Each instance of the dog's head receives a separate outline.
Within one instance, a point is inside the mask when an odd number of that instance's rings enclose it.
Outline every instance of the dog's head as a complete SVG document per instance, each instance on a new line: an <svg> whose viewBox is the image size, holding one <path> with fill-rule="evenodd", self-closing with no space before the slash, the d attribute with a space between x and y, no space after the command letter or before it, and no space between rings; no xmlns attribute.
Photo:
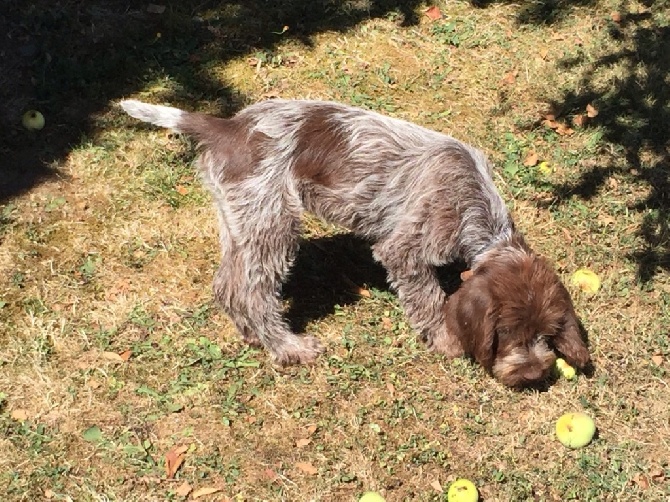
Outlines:
<svg viewBox="0 0 670 502"><path fill-rule="evenodd" d="M568 292L548 262L535 254L525 246L506 246L487 252L472 270L463 275L464 282L446 303L448 329L460 339L465 351L503 383L512 387L528 386L547 377L555 362L557 349L571 365L583 368L589 361L589 353L581 335L577 318Z"/></svg>

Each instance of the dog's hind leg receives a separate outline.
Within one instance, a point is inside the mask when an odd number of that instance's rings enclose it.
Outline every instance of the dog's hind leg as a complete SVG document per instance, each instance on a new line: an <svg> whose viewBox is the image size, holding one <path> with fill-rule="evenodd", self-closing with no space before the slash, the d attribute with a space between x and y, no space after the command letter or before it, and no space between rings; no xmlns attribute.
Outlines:
<svg viewBox="0 0 670 502"><path fill-rule="evenodd" d="M445 315L447 296L440 285L435 268L431 265L417 260L416 255L415 243L399 238L390 238L373 245L374 256L387 270L389 282L398 295L399 300L413 328L419 332L421 338L431 350L453 357L463 356L464 351L460 340L447 330Z"/></svg>
<svg viewBox="0 0 670 502"><path fill-rule="evenodd" d="M262 345L270 352L275 362L282 365L307 363L315 359L324 349L315 337L295 335L282 315L281 286L289 271L297 252L300 229L300 209L289 205L282 197L264 198L262 203L250 204L249 201L260 200L258 186L253 195L237 185L233 194L218 198L222 257L214 282L214 294L224 310L231 318L245 341L253 345Z"/></svg>

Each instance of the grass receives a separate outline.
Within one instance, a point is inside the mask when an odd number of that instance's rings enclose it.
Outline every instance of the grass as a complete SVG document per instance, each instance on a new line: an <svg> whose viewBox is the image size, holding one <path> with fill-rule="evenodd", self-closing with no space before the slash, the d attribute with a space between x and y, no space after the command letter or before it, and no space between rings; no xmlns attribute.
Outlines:
<svg viewBox="0 0 670 502"><path fill-rule="evenodd" d="M484 500L666 500L670 495L670 368L669 93L667 5L603 0L588 2L437 2L444 18L429 20L423 3L390 1L168 2L164 13L154 15L122 1L12 3L11 14L0 22L12 36L1 43L15 78L1 77L6 138L0 149L8 160L0 193L0 484L3 500L191 500L204 488L218 489L201 500L355 500L366 490L379 490L390 500L445 500L449 482L461 476L474 480ZM216 219L208 195L192 171L193 149L189 141L132 121L111 104L120 97L133 97L225 114L268 97L337 99L412 121L457 136L484 149L497 164L496 183L534 247L553 261L565 282L581 266L597 271L604 284L594 297L569 287L588 334L595 366L592 376L554 382L545 392L505 389L468 360L449 361L427 352L412 332L367 247L341 230L308 216L305 221L305 243L286 293L288 317L295 328L317 334L328 350L313 366L282 369L271 366L265 353L245 347L213 301L209 284L217 265ZM584 410L595 418L599 436L583 450L566 450L554 438L553 425L562 412ZM46 129L30 134L16 126L26 108L38 108L46 114ZM166 453L178 445L187 447L174 479L166 477ZM542 124L549 112L573 134ZM577 126L588 104L599 112ZM523 165L532 151L539 157L537 165Z"/></svg>

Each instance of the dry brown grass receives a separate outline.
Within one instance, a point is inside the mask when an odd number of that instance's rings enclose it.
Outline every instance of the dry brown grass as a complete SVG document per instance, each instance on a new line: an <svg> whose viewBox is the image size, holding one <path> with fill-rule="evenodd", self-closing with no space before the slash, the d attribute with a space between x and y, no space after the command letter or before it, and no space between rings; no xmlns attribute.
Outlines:
<svg viewBox="0 0 670 502"><path fill-rule="evenodd" d="M555 382L545 391L509 391L468 361L444 361L418 344L365 248L342 237L341 230L306 217L304 251L287 294L294 316L325 343L328 352L311 367L279 369L269 364L265 353L245 348L212 301L210 281L217 264L216 222L207 194L191 172L192 144L161 131L140 126L110 106L90 117L95 131L55 162L59 176L0 205L0 427L0 488L6 500L182 500L176 490L184 484L221 489L203 500L353 500L366 490L379 490L390 500L447 500L432 484L467 476L479 486L483 500L666 500L670 495L670 398L668 373L670 314L667 213L667 134L651 135L623 103L621 115L641 138L634 156L616 124L619 104L608 97L629 75L628 60L620 58L608 66L598 60L634 46L634 34L650 28L667 34L665 11L637 4L554 5L568 15L550 24L519 23L519 13L536 5L496 4L480 9L460 1L440 4L446 18L433 23L417 9L419 24L403 26L399 14L371 15L343 31L315 31L308 46L291 37L291 30L271 46L242 50L197 66L198 77L236 92L217 100L168 75L148 75L131 97L184 104L190 91L199 109L215 111L268 97L333 99L365 106L455 135L485 149L501 168L496 181L534 247L555 261L564 280L583 265L599 273L604 287L592 298L572 288L577 309L589 334L595 366L593 376ZM553 424L563 412L584 409L596 419L599 437L582 451L568 451L554 439ZM563 121L582 111L585 98L606 116L569 136L559 136L540 124L543 113L558 106ZM175 479L165 479L164 456L176 444L190 447ZM651 46L642 46L637 78L662 64ZM544 175L520 164L531 149L553 169ZM631 13L619 39L612 37L611 10ZM348 2L332 15L356 16L357 2ZM647 82L647 98L667 99L667 94ZM31 141L60 134L48 127ZM115 354L133 351L124 363ZM202 14L213 24L215 9ZM351 282L368 292L359 296Z"/></svg>

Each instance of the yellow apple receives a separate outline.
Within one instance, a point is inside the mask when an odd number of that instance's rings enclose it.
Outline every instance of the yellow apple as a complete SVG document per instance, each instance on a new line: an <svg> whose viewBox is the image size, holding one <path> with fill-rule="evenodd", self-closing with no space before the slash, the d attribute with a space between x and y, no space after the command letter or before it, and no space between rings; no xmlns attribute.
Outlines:
<svg viewBox="0 0 670 502"><path fill-rule="evenodd" d="M29 110L23 114L22 119L22 124L26 129L31 130L41 130L45 124L45 120L43 115L39 111L33 110Z"/></svg>
<svg viewBox="0 0 670 502"><path fill-rule="evenodd" d="M596 429L595 423L593 419L584 413L578 412L563 414L556 423L556 435L558 439L564 446L575 449L585 446L591 441L595 433Z"/></svg>
<svg viewBox="0 0 670 502"><path fill-rule="evenodd" d="M562 358L557 358L555 363L557 369L562 376L568 380L575 378L576 374L576 370L571 366Z"/></svg>
<svg viewBox="0 0 670 502"><path fill-rule="evenodd" d="M461 478L453 482L450 486L447 493L447 498L448 502L477 502L479 499L479 494L475 485L468 479Z"/></svg>
<svg viewBox="0 0 670 502"><path fill-rule="evenodd" d="M593 271L586 269L577 269L572 276L571 282L585 292L590 294L594 294L599 290L601 283L600 279Z"/></svg>
<svg viewBox="0 0 670 502"><path fill-rule="evenodd" d="M385 499L377 492L365 492L359 500L359 502L385 502Z"/></svg>

